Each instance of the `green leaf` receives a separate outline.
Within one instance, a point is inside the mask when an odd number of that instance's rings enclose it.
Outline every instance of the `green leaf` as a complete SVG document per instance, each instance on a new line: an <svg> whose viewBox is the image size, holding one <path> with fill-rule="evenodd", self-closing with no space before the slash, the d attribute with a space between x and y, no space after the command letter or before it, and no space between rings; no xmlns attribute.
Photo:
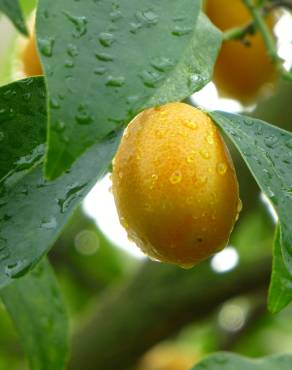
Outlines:
<svg viewBox="0 0 292 370"><path fill-rule="evenodd" d="M37 0L19 0L19 2L23 11L24 15L27 16L35 9L37 4Z"/></svg>
<svg viewBox="0 0 292 370"><path fill-rule="evenodd" d="M278 213L281 230L281 238L275 239L281 244L281 253L276 253L278 259L283 257L283 263L291 280L292 274L292 172L292 134L288 132L268 124L260 120L232 114L219 112L214 112L209 114L214 120L226 133L234 143L240 152L262 190L270 200ZM283 296L283 289L291 290L292 286L286 283L278 293ZM273 265L277 270L280 265L279 261ZM277 290L273 290L273 301L276 301L275 295ZM287 291L286 299L291 294Z"/></svg>
<svg viewBox="0 0 292 370"><path fill-rule="evenodd" d="M24 274L31 269L50 248L63 228L74 209L81 201L95 183L105 172L117 148L120 138L120 134L115 134L90 148L74 165L71 170L53 182L47 182L43 177L43 170L41 154L43 154L42 135L34 136L35 148L31 152L31 131L21 130L22 122L27 122L29 114L39 119L35 123L34 131L42 132L46 124L46 117L42 113L38 115L45 103L45 96L42 84L33 79L33 83L28 84L21 81L16 83L25 85L26 93L41 96L44 101L35 106L34 99L27 101L27 109L18 120L10 120L8 126L3 121L3 135L12 143L21 135L22 146L29 149L28 154L17 152L17 162L26 165L10 172L0 181L0 287L5 286L14 279ZM20 96L14 93L16 84L12 84L6 106L8 112L17 105ZM7 92L7 86L0 89L0 97ZM35 153L37 153L37 160L35 160ZM22 155L19 160L18 156ZM1 117L0 123L2 127Z"/></svg>
<svg viewBox="0 0 292 370"><path fill-rule="evenodd" d="M275 236L274 246L273 269L269 291L268 306L269 310L273 313L277 313L290 303L292 299L292 275L289 274L283 260L281 249L281 232L280 227L278 227Z"/></svg>
<svg viewBox="0 0 292 370"><path fill-rule="evenodd" d="M0 181L2 182L6 176L31 168L35 162L42 158L44 150L44 144L46 136L46 128L45 123L47 118L46 113L45 90L44 81L42 77L25 79L2 87L0 91L0 139L1 143L0 150Z"/></svg>
<svg viewBox="0 0 292 370"><path fill-rule="evenodd" d="M7 15L13 23L18 30L25 35L28 35L28 32L25 23L20 5L18 0L0 0L0 11Z"/></svg>
<svg viewBox="0 0 292 370"><path fill-rule="evenodd" d="M42 63L45 69L48 88L51 101L49 139L49 147L47 156L46 171L48 178L55 178L68 168L86 149L118 127L128 122L140 111L147 107L173 101L181 100L203 87L211 78L213 67L221 42L221 34L204 15L199 16L201 0L183 0L170 2L166 0L154 1L145 0L95 1L90 0L76 1L68 0L60 1L40 0L37 17L37 37Z"/></svg>
<svg viewBox="0 0 292 370"><path fill-rule="evenodd" d="M208 357L193 367L192 370L254 370L290 370L292 365L292 355L276 355L264 358L256 359L251 359L245 358L241 356L229 353L222 352L214 354Z"/></svg>
<svg viewBox="0 0 292 370"><path fill-rule="evenodd" d="M29 360L31 370L60 370L64 369L68 353L68 320L67 315L56 278L48 262L45 260L40 263L30 274L0 291L0 295L19 333L22 344Z"/></svg>

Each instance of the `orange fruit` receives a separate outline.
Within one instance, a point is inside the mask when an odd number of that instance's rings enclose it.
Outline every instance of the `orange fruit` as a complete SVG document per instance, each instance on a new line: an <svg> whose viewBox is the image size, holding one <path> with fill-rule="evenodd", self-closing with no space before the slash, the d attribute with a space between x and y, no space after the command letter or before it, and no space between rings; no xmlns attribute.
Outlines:
<svg viewBox="0 0 292 370"><path fill-rule="evenodd" d="M172 103L156 108L148 109L137 116L126 129L113 163L113 192L121 223L127 231L130 238L149 256L164 262L176 264L185 267L190 267L223 248L227 243L238 214L239 196L238 182L230 155L217 128L207 114L186 104L180 103Z"/></svg>
<svg viewBox="0 0 292 370"><path fill-rule="evenodd" d="M223 45L215 66L213 78L220 95L238 100L244 104L250 104L261 94L270 90L277 75L276 67L269 57L262 35L258 31L253 35L248 35L245 40L246 44L239 40L226 41ZM225 31L232 28L244 26L251 22L252 18L249 12L241 0L207 0L205 6L205 11L209 18L220 30ZM272 31L275 22L275 15L270 15L266 21Z"/></svg>

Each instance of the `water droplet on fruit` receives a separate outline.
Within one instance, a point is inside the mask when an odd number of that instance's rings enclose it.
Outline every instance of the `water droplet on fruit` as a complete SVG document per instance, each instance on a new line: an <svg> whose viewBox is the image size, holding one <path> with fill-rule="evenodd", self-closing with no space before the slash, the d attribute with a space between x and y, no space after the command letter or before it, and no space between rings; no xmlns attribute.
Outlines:
<svg viewBox="0 0 292 370"><path fill-rule="evenodd" d="M205 149L201 149L199 152L201 156L205 159L209 159L210 157L210 153Z"/></svg>
<svg viewBox="0 0 292 370"><path fill-rule="evenodd" d="M217 172L220 174L218 175L224 176L226 173L228 168L226 163L222 162L220 163L218 163L217 166Z"/></svg>
<svg viewBox="0 0 292 370"><path fill-rule="evenodd" d="M184 120L184 125L189 128L193 130L196 130L198 128L198 124L195 122L190 120L186 120L185 122Z"/></svg>
<svg viewBox="0 0 292 370"><path fill-rule="evenodd" d="M195 162L196 157L195 154L196 153L194 153L190 154L187 158L187 163L191 163Z"/></svg>
<svg viewBox="0 0 292 370"><path fill-rule="evenodd" d="M175 185L176 184L180 183L182 180L182 175L181 171L177 170L173 172L169 179L170 183Z"/></svg>
<svg viewBox="0 0 292 370"><path fill-rule="evenodd" d="M208 134L206 137L206 141L209 143L207 144L214 145L214 138L212 134Z"/></svg>

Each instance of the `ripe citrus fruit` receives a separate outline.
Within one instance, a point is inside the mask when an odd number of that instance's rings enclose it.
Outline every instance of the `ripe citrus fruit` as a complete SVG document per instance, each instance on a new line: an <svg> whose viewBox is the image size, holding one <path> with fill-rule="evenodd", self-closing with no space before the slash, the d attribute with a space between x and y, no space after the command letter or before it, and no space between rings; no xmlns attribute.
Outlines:
<svg viewBox="0 0 292 370"><path fill-rule="evenodd" d="M215 66L213 78L216 85L219 91L220 95L238 100L245 104L251 103L260 95L270 89L277 76L276 68L268 55L266 47L261 34L257 32L253 35L248 35L245 40L246 44L239 40L226 41L223 45ZM241 0L207 0L205 7L206 13L210 19L220 30L224 31L231 28L245 26L252 20L249 12ZM270 15L266 20L271 30L275 22L275 15Z"/></svg>
<svg viewBox="0 0 292 370"><path fill-rule="evenodd" d="M21 59L23 71L24 75L28 77L31 76L42 75L43 73L39 57L37 53L35 36L34 32L25 42L24 40L23 49L21 55Z"/></svg>
<svg viewBox="0 0 292 370"><path fill-rule="evenodd" d="M206 113L183 103L173 103L147 110L137 116L129 125L125 132L113 163L113 191L121 223L127 231L130 238L148 255L152 258L186 267L190 267L224 247L228 240L238 214L239 192L237 179L231 158L220 134L213 122Z"/></svg>

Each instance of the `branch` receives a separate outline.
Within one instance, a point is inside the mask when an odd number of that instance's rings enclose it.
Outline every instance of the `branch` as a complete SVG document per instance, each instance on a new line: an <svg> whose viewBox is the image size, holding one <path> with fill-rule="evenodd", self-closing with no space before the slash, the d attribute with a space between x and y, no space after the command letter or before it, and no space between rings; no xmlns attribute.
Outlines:
<svg viewBox="0 0 292 370"><path fill-rule="evenodd" d="M282 59L278 56L277 49L274 37L273 37L267 24L264 19L263 15L261 13L261 8L256 6L253 0L243 0L243 1L250 13L253 19L254 24L261 34L267 49L267 51L271 59L275 64L284 79L292 81L292 74L284 69Z"/></svg>
<svg viewBox="0 0 292 370"><path fill-rule="evenodd" d="M127 370L133 366L144 352L160 341L176 333L189 322L197 322L207 317L221 304L232 297L254 291L267 286L270 274L271 264L271 258L259 257L252 262L243 261L236 269L224 274L217 274L211 269L208 261L199 265L195 268L187 271L172 266L159 264L151 262L146 263L128 285L122 287L114 292L106 295L97 308L95 315L74 337L72 357L68 369L73 370L79 370L83 368L87 370L110 370L114 369Z"/></svg>

